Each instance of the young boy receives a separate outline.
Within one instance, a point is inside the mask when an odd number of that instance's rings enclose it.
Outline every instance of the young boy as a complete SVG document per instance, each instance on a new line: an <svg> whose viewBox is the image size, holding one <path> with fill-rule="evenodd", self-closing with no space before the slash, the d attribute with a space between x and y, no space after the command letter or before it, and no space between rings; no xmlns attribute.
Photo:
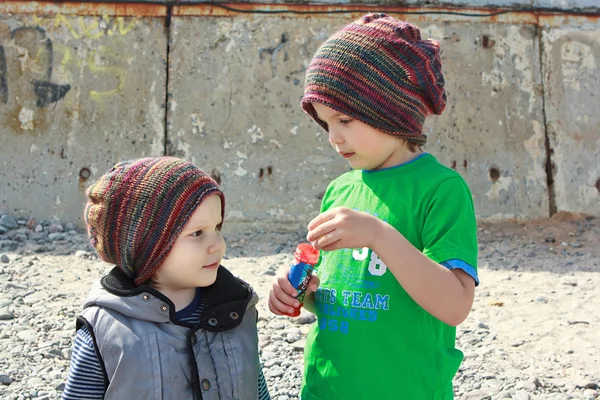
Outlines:
<svg viewBox="0 0 600 400"><path fill-rule="evenodd" d="M306 308L317 313L318 323L308 335L305 351L305 371L301 396L303 400L365 399L448 400L453 398L452 380L462 360L462 353L455 348L456 326L466 318L471 308L477 282L477 255L476 222L471 193L460 175L439 163L435 157L420 150L427 140L421 128L427 114L442 114L446 100L438 42L422 39L417 27L382 14L370 14L336 32L319 48L307 70L302 108L327 131L332 146L354 169L331 182L323 199L321 214L309 223L307 239L323 253L310 289L315 297L305 299ZM286 273L277 278L270 295L269 308L276 314L289 313L298 303Z"/></svg>
<svg viewBox="0 0 600 400"><path fill-rule="evenodd" d="M119 163L89 188L85 217L91 241L101 259L116 266L92 288L84 304L84 311L78 319L70 372L62 399L222 399L269 399L258 356L256 295L248 284L236 278L221 265L226 246L220 232L224 214L224 195L214 180L189 162L170 157L156 157Z"/></svg>

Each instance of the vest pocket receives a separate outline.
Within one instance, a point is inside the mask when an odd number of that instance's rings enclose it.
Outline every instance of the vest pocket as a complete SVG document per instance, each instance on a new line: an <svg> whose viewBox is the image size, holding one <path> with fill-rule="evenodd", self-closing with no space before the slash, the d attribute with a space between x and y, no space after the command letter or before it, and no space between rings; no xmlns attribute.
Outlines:
<svg viewBox="0 0 600 400"><path fill-rule="evenodd" d="M162 390L161 367L160 369L161 362L159 352L158 339L155 331L148 333L147 348L150 363L152 371L152 377L153 399L158 400L162 400Z"/></svg>

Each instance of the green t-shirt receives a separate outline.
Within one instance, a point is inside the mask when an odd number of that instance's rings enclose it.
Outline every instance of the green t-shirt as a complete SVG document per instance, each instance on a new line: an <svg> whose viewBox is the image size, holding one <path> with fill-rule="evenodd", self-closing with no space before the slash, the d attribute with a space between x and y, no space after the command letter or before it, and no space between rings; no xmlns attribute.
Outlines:
<svg viewBox="0 0 600 400"><path fill-rule="evenodd" d="M322 283L315 296L318 321L308 335L305 351L305 371L301 399L306 400L364 399L369 400L447 400L453 398L452 380L463 358L462 352L455 348L456 329L432 316L412 300L383 262L368 248L323 252L317 271ZM322 203L322 212L335 207L345 207L369 213L390 224L417 248L434 261L441 263L453 259L459 259L476 268L478 251L475 214L470 191L460 174L443 166L432 155L426 154L409 163L379 171L353 171L340 176L329 185Z"/></svg>

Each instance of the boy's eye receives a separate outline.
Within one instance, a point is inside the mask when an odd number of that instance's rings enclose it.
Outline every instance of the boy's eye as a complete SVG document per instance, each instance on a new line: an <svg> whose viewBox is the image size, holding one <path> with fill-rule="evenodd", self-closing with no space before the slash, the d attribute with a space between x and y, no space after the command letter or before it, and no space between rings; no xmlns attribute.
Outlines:
<svg viewBox="0 0 600 400"><path fill-rule="evenodd" d="M191 236L195 237L199 237L203 234L203 230L198 230L191 234Z"/></svg>
<svg viewBox="0 0 600 400"><path fill-rule="evenodd" d="M340 123L343 125L348 125L351 121L352 123L352 119L340 119Z"/></svg>

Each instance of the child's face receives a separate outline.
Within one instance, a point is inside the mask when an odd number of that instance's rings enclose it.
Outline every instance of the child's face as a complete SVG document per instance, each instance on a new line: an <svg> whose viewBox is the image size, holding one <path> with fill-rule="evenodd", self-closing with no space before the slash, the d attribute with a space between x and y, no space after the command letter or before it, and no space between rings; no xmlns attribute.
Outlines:
<svg viewBox="0 0 600 400"><path fill-rule="evenodd" d="M155 275L155 280L158 289L166 294L198 287L204 287L212 285L216 279L218 269L225 252L226 246L220 231L220 226L222 222L221 211L221 198L215 194L203 200L194 212L180 234L164 262L158 269Z"/></svg>
<svg viewBox="0 0 600 400"><path fill-rule="evenodd" d="M312 103L320 119L328 124L329 141L333 148L343 157L347 159L353 169L372 170L382 169L402 164L410 151L402 141L395 137L378 130L358 120L340 113L320 103Z"/></svg>

